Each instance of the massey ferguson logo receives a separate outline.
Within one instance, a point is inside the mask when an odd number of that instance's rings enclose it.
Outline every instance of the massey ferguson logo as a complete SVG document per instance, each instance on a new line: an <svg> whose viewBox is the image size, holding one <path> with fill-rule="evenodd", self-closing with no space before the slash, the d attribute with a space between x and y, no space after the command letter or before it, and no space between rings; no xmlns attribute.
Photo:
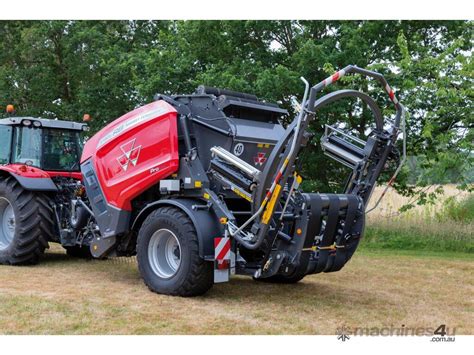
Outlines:
<svg viewBox="0 0 474 355"><path fill-rule="evenodd" d="M254 161L255 165L261 166L266 162L267 158L265 157L266 153L258 153L258 154L255 158L254 156Z"/></svg>
<svg viewBox="0 0 474 355"><path fill-rule="evenodd" d="M130 165L136 166L142 146L135 147L136 138L120 146L120 148L123 153L123 155L119 156L117 160L121 166L124 171L127 171Z"/></svg>

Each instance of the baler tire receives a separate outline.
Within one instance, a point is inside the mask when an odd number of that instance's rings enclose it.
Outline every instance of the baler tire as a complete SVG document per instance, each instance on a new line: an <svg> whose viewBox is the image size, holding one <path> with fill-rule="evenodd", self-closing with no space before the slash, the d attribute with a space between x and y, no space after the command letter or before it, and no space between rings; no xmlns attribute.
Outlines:
<svg viewBox="0 0 474 355"><path fill-rule="evenodd" d="M173 207L161 207L152 212L145 220L139 231L137 242L137 259L140 273L145 283L151 291L158 293L176 296L189 297L201 295L207 292L213 286L213 266L212 262L205 261L199 255L199 244L196 229L192 221L184 212L177 208ZM149 245L152 241L152 237L163 230L170 232L179 243L179 257L180 261L179 265L172 276L168 277L161 277L153 269L150 258Z"/></svg>
<svg viewBox="0 0 474 355"><path fill-rule="evenodd" d="M26 190L13 177L8 177L4 179L0 179L0 199L9 203L13 211L14 234L10 242L0 250L0 264L9 265L28 265L37 264L44 253L45 249L49 248L48 241L53 239L54 222L53 221L53 210L46 195Z"/></svg>
<svg viewBox="0 0 474 355"><path fill-rule="evenodd" d="M289 284L293 284L298 282L302 280L307 274L307 270L310 258L310 253L304 253L301 257L300 264L294 271L292 274L288 275L277 274L273 276L266 278L260 278L254 280L271 283Z"/></svg>
<svg viewBox="0 0 474 355"><path fill-rule="evenodd" d="M73 246L71 247L65 247L67 255L71 257L85 259L93 259L92 253L91 252L89 246Z"/></svg>

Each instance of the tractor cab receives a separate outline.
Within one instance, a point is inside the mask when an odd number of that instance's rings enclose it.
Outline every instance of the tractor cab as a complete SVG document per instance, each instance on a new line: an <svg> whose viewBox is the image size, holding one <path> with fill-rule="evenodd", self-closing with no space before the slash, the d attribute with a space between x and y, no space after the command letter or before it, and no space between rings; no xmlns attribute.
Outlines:
<svg viewBox="0 0 474 355"><path fill-rule="evenodd" d="M88 130L87 125L74 122L27 117L11 117L0 120L0 165L15 164L22 164L38 168L45 171L70 172L79 172L80 168L79 166L80 156L83 146L83 141L81 137L81 132Z"/></svg>

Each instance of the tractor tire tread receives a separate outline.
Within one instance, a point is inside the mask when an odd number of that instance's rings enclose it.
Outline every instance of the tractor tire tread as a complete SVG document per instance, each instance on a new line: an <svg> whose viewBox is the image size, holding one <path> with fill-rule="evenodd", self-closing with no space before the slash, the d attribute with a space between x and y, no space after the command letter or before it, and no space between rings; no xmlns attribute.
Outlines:
<svg viewBox="0 0 474 355"><path fill-rule="evenodd" d="M10 192L11 204L15 204L17 209L17 227L13 242L15 243L12 250L0 254L0 264L15 265L28 265L37 264L46 249L50 247L48 241L53 239L53 233L55 226L53 220L53 211L48 197L43 194L26 190L12 177L8 177L0 181L0 185L6 192Z"/></svg>

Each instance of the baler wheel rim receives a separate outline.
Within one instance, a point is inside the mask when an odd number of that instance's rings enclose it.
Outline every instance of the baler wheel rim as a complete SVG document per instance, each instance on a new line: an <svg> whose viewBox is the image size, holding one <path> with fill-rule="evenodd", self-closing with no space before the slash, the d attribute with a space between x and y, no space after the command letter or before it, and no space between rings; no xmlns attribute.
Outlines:
<svg viewBox="0 0 474 355"><path fill-rule="evenodd" d="M163 228L156 231L151 238L148 247L148 254L150 265L154 273L164 279L168 279L174 276L178 271L181 264L181 246L179 240L175 234L168 229Z"/></svg>

